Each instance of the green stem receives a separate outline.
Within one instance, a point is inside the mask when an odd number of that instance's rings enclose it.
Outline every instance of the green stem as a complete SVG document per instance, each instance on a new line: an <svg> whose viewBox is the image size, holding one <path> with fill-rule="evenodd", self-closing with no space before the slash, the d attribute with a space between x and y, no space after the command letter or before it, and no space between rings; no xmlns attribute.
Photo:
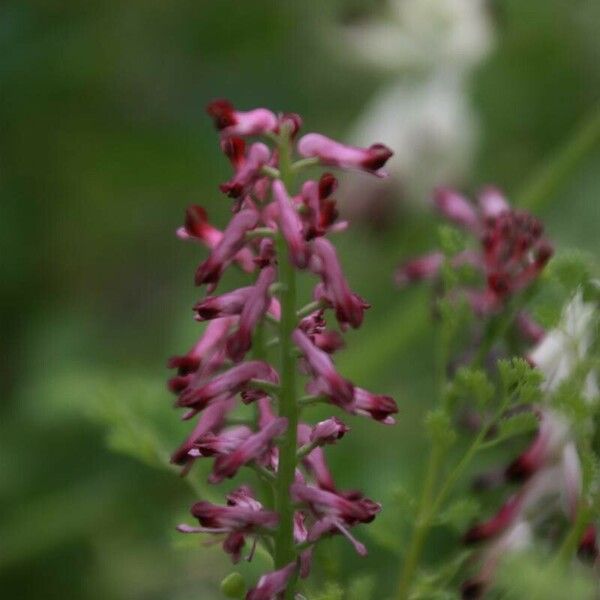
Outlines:
<svg viewBox="0 0 600 600"><path fill-rule="evenodd" d="M279 416L287 418L288 423L287 430L279 442L279 460L275 490L275 506L279 516L279 525L275 538L275 568L280 569L296 558L293 536L293 516L294 510L289 491L294 478L297 461L296 453L297 441L298 409L296 394L296 367L291 336L296 326L296 276L294 267L288 259L288 249L283 237L279 234L276 239L278 262L278 272L281 289L280 297L281 305L281 317L279 325L280 353L280 377ZM280 170L283 183L289 187L291 177L289 137L283 133L279 140L279 150ZM294 590L291 584L285 598L293 598Z"/></svg>
<svg viewBox="0 0 600 600"><path fill-rule="evenodd" d="M419 504L419 508L410 542L406 552L396 594L397 600L408 600L414 576L419 563L420 556L431 524L431 508L435 485L437 480L442 461L443 451L438 443L432 447L430 454L423 487Z"/></svg>

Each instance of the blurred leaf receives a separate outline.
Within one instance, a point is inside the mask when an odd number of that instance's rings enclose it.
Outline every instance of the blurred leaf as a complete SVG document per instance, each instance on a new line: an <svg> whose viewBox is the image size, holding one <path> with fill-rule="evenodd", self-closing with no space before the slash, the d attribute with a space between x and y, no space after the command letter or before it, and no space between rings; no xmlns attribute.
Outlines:
<svg viewBox="0 0 600 600"><path fill-rule="evenodd" d="M353 579L350 583L344 600L372 600L375 587L375 578L372 576L363 576Z"/></svg>
<svg viewBox="0 0 600 600"><path fill-rule="evenodd" d="M478 501L473 498L466 497L455 501L447 508L437 515L434 522L439 526L447 525L458 532L464 532L468 524L474 521L475 517L480 513L480 506Z"/></svg>
<svg viewBox="0 0 600 600"><path fill-rule="evenodd" d="M595 584L591 576L582 569L577 569L574 565L569 568L565 568L548 558L533 554L520 553L507 555L500 567L495 579L495 588L501 591L508 600L524 600L530 598L538 598L546 600L563 600L570 598L581 600L592 599L594 595Z"/></svg>

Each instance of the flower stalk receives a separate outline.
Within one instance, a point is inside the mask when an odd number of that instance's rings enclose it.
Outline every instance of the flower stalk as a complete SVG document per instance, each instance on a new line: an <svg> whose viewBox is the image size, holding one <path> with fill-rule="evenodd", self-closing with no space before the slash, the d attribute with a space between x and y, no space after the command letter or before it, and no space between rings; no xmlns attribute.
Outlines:
<svg viewBox="0 0 600 600"><path fill-rule="evenodd" d="M200 500L190 510L201 526L179 525L179 532L225 536L222 547L236 564L250 541L249 561L258 543L271 557L274 570L264 574L245 596L246 600L294 599L298 579L309 576L314 546L323 538L342 534L362 556L367 548L352 536L350 527L373 521L381 506L356 492L338 490L322 446L338 442L350 429L335 416L313 425L300 421L301 402L297 388L298 374L306 376L305 395L354 414L392 425L397 408L394 399L356 387L338 373L331 356L345 345L340 331L331 328L336 321L340 330L359 327L368 304L349 288L333 244L323 237L346 228L347 223L337 221L336 201L331 197L338 184L332 173L323 173L318 181L306 181L294 196L293 177L303 168L320 164L368 172L380 177L386 175L382 168L392 152L380 144L365 148L350 147L313 133L295 140L302 123L298 114L275 114L265 108L239 112L227 100L217 100L207 107L221 136L221 148L235 170L231 179L220 186L222 192L233 199L233 216L223 232L210 224L202 206L189 207L179 238L207 245L210 253L196 270L196 285L206 285L208 294L194 306L195 319L208 325L191 351L168 362L178 372L169 382L169 388L177 395L176 406L186 409L183 420L198 419L191 433L171 458L187 474L197 459L215 458L208 483L216 484L252 470L261 487L258 495L246 484L229 493L225 505ZM214 294L225 271L232 263L255 275L252 284L224 293ZM296 277L302 271L317 277L311 298L298 303ZM255 405L255 420L237 419L233 413L239 402ZM248 145L247 136L263 138Z"/></svg>
<svg viewBox="0 0 600 600"><path fill-rule="evenodd" d="M278 266L280 290L281 314L279 329L280 366L281 388L279 394L279 416L284 417L288 420L288 430L279 443L279 463L275 488L275 507L280 516L280 523L275 539L275 566L278 570L294 559L293 534L293 508L290 497L289 488L293 482L296 465L296 432L298 424L298 406L296 398L296 369L291 336L296 326L296 274L293 264L284 258L287 254L287 246L283 235L279 234L276 241L277 253L280 258ZM290 171L290 146L289 133L284 130L280 135L278 143L281 179L286 187L290 187L292 175Z"/></svg>

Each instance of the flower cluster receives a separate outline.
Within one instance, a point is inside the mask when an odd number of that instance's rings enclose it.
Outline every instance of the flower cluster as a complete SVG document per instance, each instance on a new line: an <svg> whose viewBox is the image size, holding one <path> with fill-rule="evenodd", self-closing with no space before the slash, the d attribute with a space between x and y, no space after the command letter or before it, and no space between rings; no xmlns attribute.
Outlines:
<svg viewBox="0 0 600 600"><path fill-rule="evenodd" d="M434 195L434 203L438 211L451 223L466 231L477 240L477 247L463 250L451 258L451 266L458 267L468 265L481 274L482 283L481 287L469 287L464 289L464 296L476 314L482 316L498 314L504 309L511 298L531 285L543 270L553 253L553 248L543 234L543 227L539 220L527 213L513 209L498 189L489 187L480 192L477 207L455 191L445 188L438 188ZM400 265L396 272L396 281L401 287L416 281L436 279L439 275L445 259L443 252L433 252L418 258L413 259ZM519 313L517 324L526 339L536 342L542 337L544 331L525 313Z"/></svg>
<svg viewBox="0 0 600 600"><path fill-rule="evenodd" d="M390 425L398 408L392 398L362 390L337 372L331 356L343 346L342 331L360 326L368 304L351 290L345 278L334 246L326 236L347 226L338 220L334 193L338 182L330 172L305 182L295 195L291 190L293 178L303 167L316 164L362 171L380 177L392 151L378 143L368 148L349 147L314 132L298 138L302 122L298 114L276 114L264 109L239 112L227 100L212 101L207 110L220 134L221 148L233 166L233 177L219 188L233 200L233 215L223 232L210 224L203 207L190 206L178 237L208 246L209 254L196 270L195 283L206 287L208 294L194 306L195 320L209 323L191 351L171 359L168 365L178 371L168 384L177 397L176 406L185 408L184 419L198 418L192 432L171 458L186 474L198 458L214 457L209 483L217 483L234 476L244 467L250 467L272 491L259 496L246 484L229 494L225 506L199 501L190 509L200 526L180 525L180 531L223 535L223 548L235 562L241 558L245 544L250 543L249 559L258 542L273 555L275 570L264 575L246 597L251 600L291 597L297 576L307 577L314 544L326 535L343 534L361 555L367 550L349 531L355 524L372 522L381 506L356 492L338 489L326 461L323 446L337 442L350 430L337 416L312 425L301 420L302 410L315 403L329 403L352 415L362 415ZM235 263L253 279L245 286L216 295L223 272ZM303 308L297 304L295 278L299 270L314 274L317 279L312 298ZM241 422L231 414L240 405L254 405L254 418ZM295 379L299 373L307 376L306 395L297 397ZM248 136L259 136L262 140L247 144Z"/></svg>
<svg viewBox="0 0 600 600"><path fill-rule="evenodd" d="M490 583L498 563L505 554L525 548L533 542L536 525L561 512L568 521L574 522L582 499L582 477L580 460L571 423L565 415L545 403L532 408L539 421L537 433L528 448L504 469L500 481L507 481L520 486L504 503L496 514L488 520L472 527L465 535L465 543L484 545L480 555L481 566L478 575L463 585L463 598L479 598ZM596 306L583 301L579 291L564 309L562 320L557 328L548 332L528 355L529 362L541 371L544 377L543 390L547 397L558 389L563 382L572 376L585 359L592 342ZM581 389L582 396L589 403L597 402L599 395L595 372L591 369L586 372ZM598 555L595 527L589 525L580 542L580 553L592 558Z"/></svg>

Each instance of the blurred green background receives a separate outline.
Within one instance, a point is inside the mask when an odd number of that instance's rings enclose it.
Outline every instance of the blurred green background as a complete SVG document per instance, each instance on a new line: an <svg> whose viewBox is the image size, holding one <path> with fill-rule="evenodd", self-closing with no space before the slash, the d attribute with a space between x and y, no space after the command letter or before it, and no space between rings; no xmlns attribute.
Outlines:
<svg viewBox="0 0 600 600"><path fill-rule="evenodd" d="M185 435L164 386L166 357L184 351L198 333L189 308L198 295L191 278L200 254L173 236L188 203L203 203L218 224L225 223L227 204L216 187L230 175L203 107L214 97L229 97L240 108L260 106L302 113L307 128L345 139L362 107L391 76L366 65L341 43L340 23L356 23L382 11L382 1L223 1L107 0L94 2L5 0L0 5L0 117L0 216L2 309L2 403L0 407L0 591L4 597L85 600L218 599L218 582L230 569L217 547L207 548L172 531L196 496L171 472L152 467ZM396 578L397 558L387 546L404 531L394 498L397 483L415 490L424 454L418 416L432 403L431 340L425 289L398 294L390 280L396 262L431 245L435 232L423 199L404 196L384 231L359 221L338 242L351 285L373 304L362 330L351 333L339 367L355 382L396 396L401 408L398 426L384 429L365 420L352 420L353 433L329 454L342 487L359 487L390 507L381 527L357 532L370 545L370 558L356 559L343 541L330 541L317 574L323 579L338 575L345 584L367 567L377 573L377 593L388 591ZM475 67L464 92L480 125L474 160L459 182L467 192L491 181L516 195L564 144L600 99L600 3L592 0L499 0L484 5L495 38L490 53ZM600 251L600 149L594 149L542 207L550 235L560 245ZM414 73L397 71L393 77L410 85ZM434 557L441 543L434 538L428 553Z"/></svg>

